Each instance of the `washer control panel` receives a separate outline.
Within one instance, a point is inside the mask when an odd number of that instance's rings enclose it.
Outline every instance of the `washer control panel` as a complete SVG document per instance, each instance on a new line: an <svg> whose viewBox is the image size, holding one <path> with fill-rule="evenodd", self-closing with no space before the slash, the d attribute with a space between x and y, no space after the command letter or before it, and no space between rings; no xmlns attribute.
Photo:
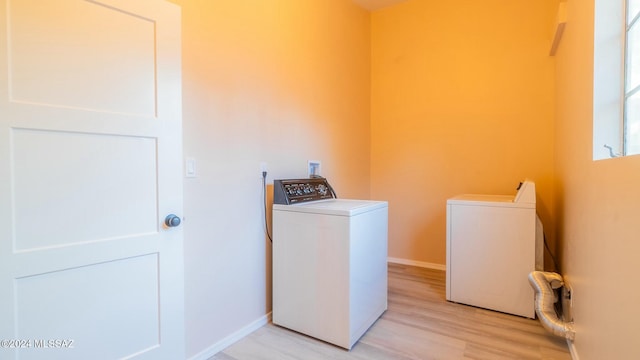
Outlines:
<svg viewBox="0 0 640 360"><path fill-rule="evenodd" d="M274 191L273 204L285 204L287 205L304 202L312 201L335 198L335 194L325 178L310 178L308 179L298 179L274 180Z"/></svg>

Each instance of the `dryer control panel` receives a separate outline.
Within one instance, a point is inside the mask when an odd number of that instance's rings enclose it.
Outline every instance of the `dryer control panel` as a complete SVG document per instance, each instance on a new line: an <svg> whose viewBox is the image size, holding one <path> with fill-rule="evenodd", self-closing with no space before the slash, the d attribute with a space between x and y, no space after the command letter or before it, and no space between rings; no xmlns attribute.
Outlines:
<svg viewBox="0 0 640 360"><path fill-rule="evenodd" d="M299 179L274 180L274 189L273 204L285 204L287 205L304 202L335 198L336 198L335 193L325 178L319 178Z"/></svg>

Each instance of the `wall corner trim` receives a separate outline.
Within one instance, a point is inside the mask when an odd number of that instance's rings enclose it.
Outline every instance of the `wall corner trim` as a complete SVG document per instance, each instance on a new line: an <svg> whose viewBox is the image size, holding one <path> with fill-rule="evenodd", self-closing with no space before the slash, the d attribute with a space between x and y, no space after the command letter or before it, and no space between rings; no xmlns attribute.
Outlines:
<svg viewBox="0 0 640 360"><path fill-rule="evenodd" d="M568 347L572 360L579 360L579 358L576 347L575 346L574 341L567 339L567 343Z"/></svg>
<svg viewBox="0 0 640 360"><path fill-rule="evenodd" d="M554 27L552 32L553 36L549 56L555 56L565 28L567 21L567 17L566 2L561 2L558 7L558 11L554 23Z"/></svg>

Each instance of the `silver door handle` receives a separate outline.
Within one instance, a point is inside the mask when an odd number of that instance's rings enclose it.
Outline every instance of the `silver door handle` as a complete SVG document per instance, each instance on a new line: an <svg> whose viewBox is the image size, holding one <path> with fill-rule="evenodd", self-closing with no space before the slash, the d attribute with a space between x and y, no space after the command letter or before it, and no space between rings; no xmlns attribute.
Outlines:
<svg viewBox="0 0 640 360"><path fill-rule="evenodd" d="M176 227L180 225L181 221L180 217L174 214L170 214L168 215L167 215L164 222L167 227Z"/></svg>

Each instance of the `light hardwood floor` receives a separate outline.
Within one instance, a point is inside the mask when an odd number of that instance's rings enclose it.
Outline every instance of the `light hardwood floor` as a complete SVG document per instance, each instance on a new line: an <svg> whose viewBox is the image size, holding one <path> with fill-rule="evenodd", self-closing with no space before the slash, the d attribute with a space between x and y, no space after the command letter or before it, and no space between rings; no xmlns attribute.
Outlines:
<svg viewBox="0 0 640 360"><path fill-rule="evenodd" d="M388 309L352 349L348 351L272 324L268 324L208 360L238 360L261 359L269 360L310 359L359 359L363 360L388 359L400 360L411 359L491 359L571 359L565 340L548 334L538 321L449 302L445 300L445 272L441 271L394 264L389 264L389 288Z"/></svg>

